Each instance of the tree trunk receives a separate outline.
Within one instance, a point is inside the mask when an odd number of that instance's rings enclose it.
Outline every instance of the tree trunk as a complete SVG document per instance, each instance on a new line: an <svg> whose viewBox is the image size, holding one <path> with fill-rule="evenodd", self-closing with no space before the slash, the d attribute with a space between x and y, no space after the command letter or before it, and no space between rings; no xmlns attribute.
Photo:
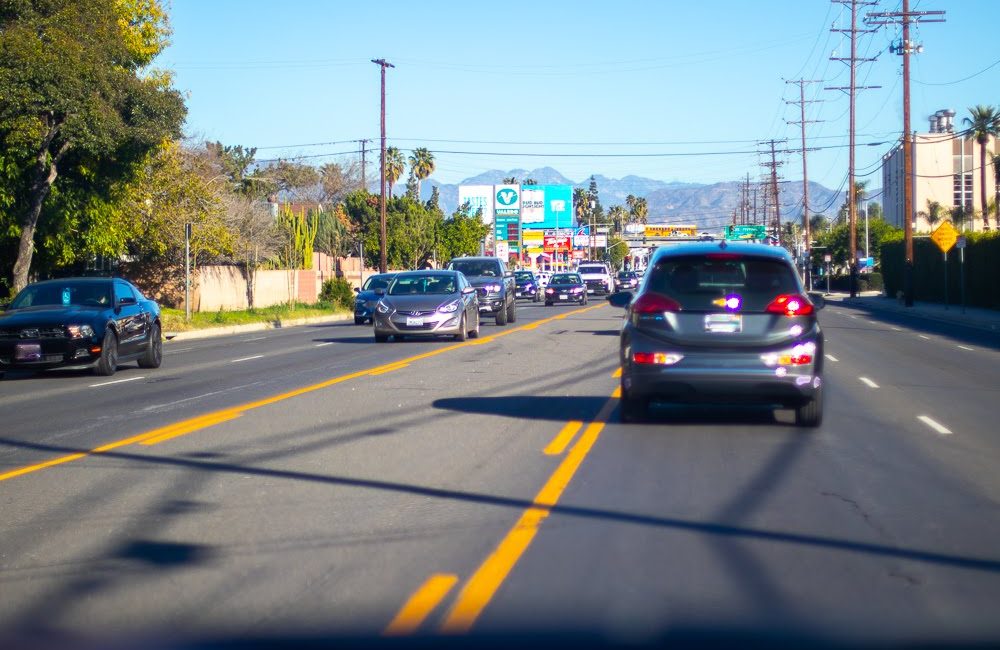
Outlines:
<svg viewBox="0 0 1000 650"><path fill-rule="evenodd" d="M988 216L987 196L986 187L986 145L988 142L988 138L979 139L980 149L980 186L981 204L983 220L983 227L984 231L990 231Z"/></svg>
<svg viewBox="0 0 1000 650"><path fill-rule="evenodd" d="M21 224L21 235L19 240L17 257L13 269L13 289L16 294L27 285L29 273L34 251L34 238L44 201L50 191L51 187L57 176L57 167L55 163L46 163L47 151L43 151L39 156L38 172L29 192L29 203Z"/></svg>

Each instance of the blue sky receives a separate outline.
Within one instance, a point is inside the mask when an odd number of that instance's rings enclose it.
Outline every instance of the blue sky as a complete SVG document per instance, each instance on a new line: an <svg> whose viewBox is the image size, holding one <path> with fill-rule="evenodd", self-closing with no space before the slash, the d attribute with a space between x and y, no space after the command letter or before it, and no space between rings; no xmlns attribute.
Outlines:
<svg viewBox="0 0 1000 650"><path fill-rule="evenodd" d="M850 27L850 9L828 0L588 1L480 2L340 2L317 0L173 0L170 5L172 43L156 63L175 72L175 83L188 97L187 135L258 148L258 159L303 156L316 163L349 159L359 145L354 140L379 137L379 74L372 58L384 58L396 65L387 76L387 128L390 144L406 150L425 145L437 154L436 180L450 184L488 170L552 166L576 182L593 173L619 178L631 174L663 180L711 183L761 175L757 140L789 138L789 147L798 147L798 107L784 104L798 97L798 87L784 81L801 78L823 80L807 87L807 113L808 127L809 159L809 178L837 190L847 175L847 96L823 87L848 85L848 67L828 57L849 55L849 40L829 27ZM912 59L912 126L926 132L928 115L941 108L954 108L962 118L974 104L1000 104L1000 50L989 28L1000 15L997 0L911 0L911 10L946 10L946 22L917 26L912 33L925 51ZM858 84L882 87L859 93L857 167L873 188L881 184L877 163L890 145L863 146L897 139L902 129L901 58L886 51L900 30L886 27L859 39L859 55L878 58L859 67ZM780 157L783 179L802 181L801 157L794 153ZM900 0L884 0L864 11L898 11Z"/></svg>

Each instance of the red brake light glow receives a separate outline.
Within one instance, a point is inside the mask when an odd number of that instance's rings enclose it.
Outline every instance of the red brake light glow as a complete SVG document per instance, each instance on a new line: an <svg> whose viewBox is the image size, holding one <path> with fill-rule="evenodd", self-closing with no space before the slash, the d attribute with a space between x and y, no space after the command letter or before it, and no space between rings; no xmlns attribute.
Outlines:
<svg viewBox="0 0 1000 650"><path fill-rule="evenodd" d="M810 315L814 313L814 307L805 297L792 294L785 294L777 296L766 308L766 311L770 313L782 314L788 316L799 316Z"/></svg>
<svg viewBox="0 0 1000 650"><path fill-rule="evenodd" d="M676 353L650 352L634 352L632 357L633 363L644 365L673 365L680 361L684 356Z"/></svg>
<svg viewBox="0 0 1000 650"><path fill-rule="evenodd" d="M647 293L642 295L632 304L631 309L633 313L644 314L654 314L668 312L676 312L681 311L681 306L677 301L657 293Z"/></svg>

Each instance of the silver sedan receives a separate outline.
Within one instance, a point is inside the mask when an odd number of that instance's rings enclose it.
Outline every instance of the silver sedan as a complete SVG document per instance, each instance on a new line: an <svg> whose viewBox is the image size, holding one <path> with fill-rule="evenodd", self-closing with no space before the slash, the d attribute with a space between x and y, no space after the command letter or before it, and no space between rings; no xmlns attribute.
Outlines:
<svg viewBox="0 0 1000 650"><path fill-rule="evenodd" d="M397 275L387 289L375 292L380 297L374 311L374 337L376 342L385 342L392 335L397 341L404 337L433 337L447 335L459 341L478 337L480 327L478 298L475 290L461 272L447 270L401 272Z"/></svg>

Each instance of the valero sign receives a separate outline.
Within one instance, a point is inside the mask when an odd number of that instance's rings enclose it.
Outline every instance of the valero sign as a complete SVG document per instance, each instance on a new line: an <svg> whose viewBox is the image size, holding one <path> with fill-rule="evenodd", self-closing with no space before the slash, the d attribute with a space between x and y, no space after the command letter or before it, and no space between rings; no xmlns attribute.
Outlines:
<svg viewBox="0 0 1000 650"><path fill-rule="evenodd" d="M498 185L494 186L495 192L495 212L496 216L520 216L520 185Z"/></svg>

